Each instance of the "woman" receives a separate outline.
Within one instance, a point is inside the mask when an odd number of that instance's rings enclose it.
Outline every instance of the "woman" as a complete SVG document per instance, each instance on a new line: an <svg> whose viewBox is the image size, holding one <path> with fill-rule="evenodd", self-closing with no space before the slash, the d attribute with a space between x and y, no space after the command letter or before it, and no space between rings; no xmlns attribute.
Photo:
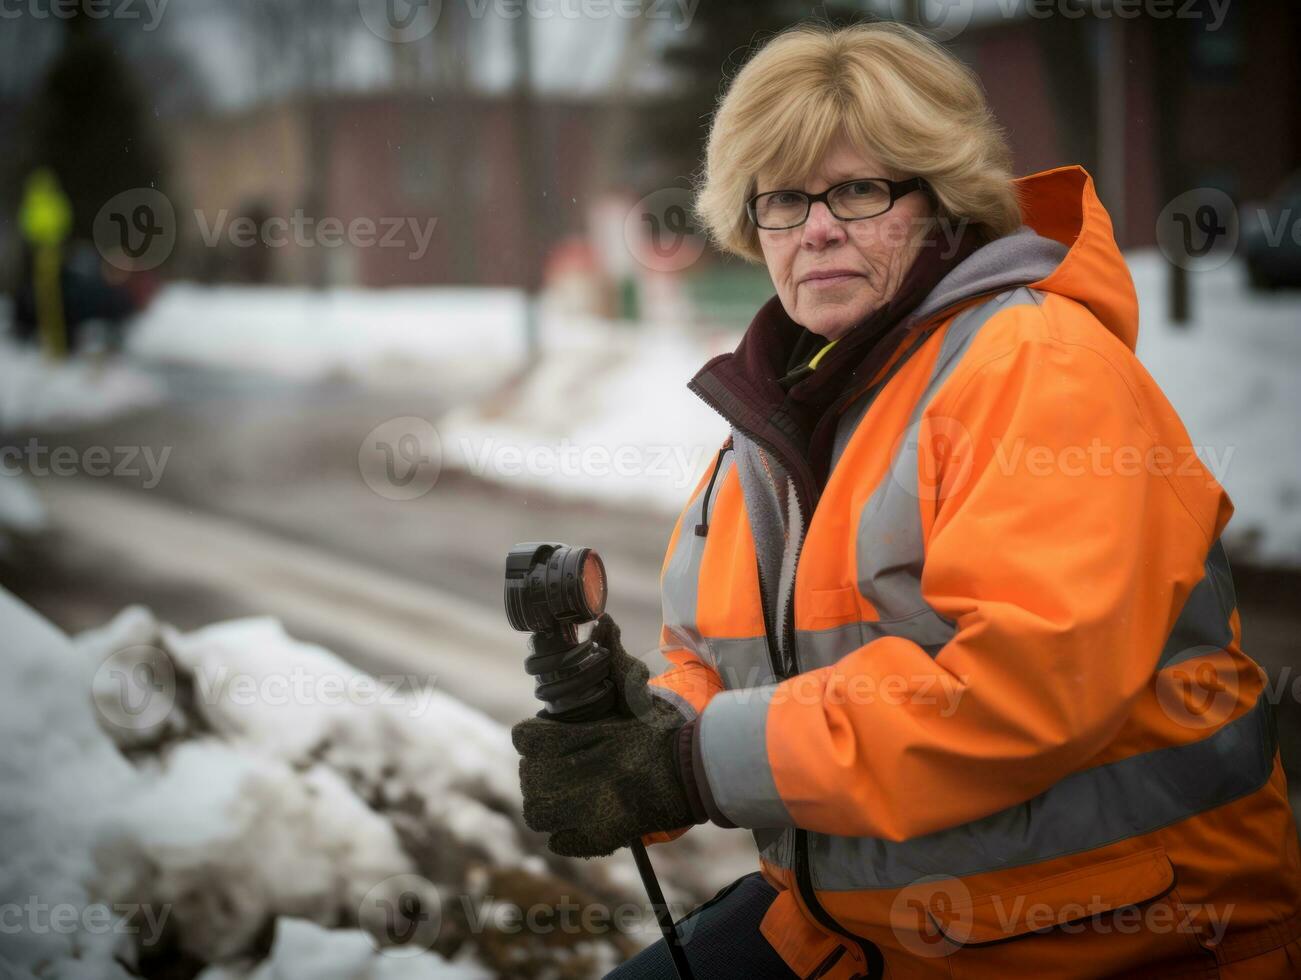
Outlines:
<svg viewBox="0 0 1301 980"><path fill-rule="evenodd" d="M1232 583L1219 538L1233 508L1196 456L1182 425L1135 355L1136 292L1088 173L1073 165L1011 180L1008 148L971 73L936 45L903 26L874 25L835 30L802 27L773 39L738 73L714 119L697 209L721 248L766 264L777 294L757 313L735 353L708 362L690 384L733 428L672 533L663 571L663 660L656 678L620 648L612 622L599 626L623 695L617 717L571 726L538 717L515 726L527 818L558 854L607 854L634 837L661 842L702 821L753 829L761 866L682 923L697 976L942 977L1301 976L1301 883L1297 838L1259 668L1242 652ZM672 977L662 942L614 972L617 977Z"/></svg>

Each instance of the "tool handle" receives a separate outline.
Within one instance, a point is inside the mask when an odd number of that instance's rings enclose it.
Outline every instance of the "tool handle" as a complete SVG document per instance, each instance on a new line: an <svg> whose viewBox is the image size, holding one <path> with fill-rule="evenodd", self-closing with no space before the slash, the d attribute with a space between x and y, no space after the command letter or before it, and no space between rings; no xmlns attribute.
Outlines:
<svg viewBox="0 0 1301 980"><path fill-rule="evenodd" d="M659 925L669 950L675 970L680 980L695 980L689 964L670 910L665 900L643 842L639 838L629 844Z"/></svg>

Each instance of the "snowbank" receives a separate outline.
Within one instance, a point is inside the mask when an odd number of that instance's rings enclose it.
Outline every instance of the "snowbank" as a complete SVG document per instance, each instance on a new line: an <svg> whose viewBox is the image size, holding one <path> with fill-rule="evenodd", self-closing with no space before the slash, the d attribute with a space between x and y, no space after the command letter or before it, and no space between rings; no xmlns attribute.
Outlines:
<svg viewBox="0 0 1301 980"><path fill-rule="evenodd" d="M70 640L0 589L0 627L8 642L0 666L0 732L7 749L0 757L1 897L8 926L2 963L18 976L120 978L185 964L208 979L469 978L496 976L598 976L640 944L619 933L537 935L509 930L491 909L635 901L636 893L608 861L543 860L539 840L520 824L516 757L505 729L417 678L369 678L318 646L296 642L269 618L229 622L185 634L159 623L142 607L129 607L106 626ZM47 927L60 914L66 928Z"/></svg>
<svg viewBox="0 0 1301 980"><path fill-rule="evenodd" d="M126 349L145 358L265 372L305 380L331 375L404 382L459 392L493 383L514 368L524 356L522 327L523 296L518 290L474 288L400 289L388 290L209 287L180 283L167 285L131 327Z"/></svg>
<svg viewBox="0 0 1301 980"><path fill-rule="evenodd" d="M153 379L126 364L74 357L54 363L38 352L0 337L0 449L24 447L25 436L36 430L48 432L68 429L107 419L132 409L156 403L162 398L162 389ZM22 452L15 458L7 455L0 462L0 554L11 549L16 541L36 536L48 526L44 508L22 470Z"/></svg>
<svg viewBox="0 0 1301 980"><path fill-rule="evenodd" d="M162 396L161 386L146 374L120 361L104 361L74 356L62 361L49 361L40 352L0 339L0 433L13 433L30 429L57 430L111 418L126 411L158 402Z"/></svg>
<svg viewBox="0 0 1301 980"><path fill-rule="evenodd" d="M719 335L713 342L669 327L607 330L598 344L555 341L547 347L538 365L517 383L505 386L492 396L445 414L438 422L444 465L463 469L480 478L583 499L651 507L669 516L678 512L729 432L722 418L687 389L686 383L711 355L733 348L735 336Z"/></svg>
<svg viewBox="0 0 1301 980"><path fill-rule="evenodd" d="M1249 557L1255 563L1301 566L1301 428L1297 423L1301 402L1301 295L1295 293L1262 294L1248 290L1243 269L1236 263L1189 275L1194 320L1182 329L1169 322L1166 297L1167 265L1156 250L1139 250L1126 255L1140 298L1139 356L1180 415L1199 453L1233 500L1235 511L1224 537L1233 556Z"/></svg>

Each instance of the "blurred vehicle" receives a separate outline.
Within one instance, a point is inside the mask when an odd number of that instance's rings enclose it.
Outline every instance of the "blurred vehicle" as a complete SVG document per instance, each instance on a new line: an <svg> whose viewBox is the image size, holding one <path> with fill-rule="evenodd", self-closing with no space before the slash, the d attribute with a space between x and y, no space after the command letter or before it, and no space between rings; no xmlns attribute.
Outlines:
<svg viewBox="0 0 1301 980"><path fill-rule="evenodd" d="M1265 202L1243 206L1242 235L1249 280L1252 288L1265 290L1283 287L1301 287L1301 169L1291 174Z"/></svg>
<svg viewBox="0 0 1301 980"><path fill-rule="evenodd" d="M121 349L129 318L146 307L158 288L158 278L151 272L124 272L104 262L91 244L83 243L73 247L60 270L60 283L69 350L78 350L91 335L98 335L103 345L111 349ZM13 299L13 333L20 342L39 343L39 323L30 265L32 260L30 254L24 256L25 266Z"/></svg>

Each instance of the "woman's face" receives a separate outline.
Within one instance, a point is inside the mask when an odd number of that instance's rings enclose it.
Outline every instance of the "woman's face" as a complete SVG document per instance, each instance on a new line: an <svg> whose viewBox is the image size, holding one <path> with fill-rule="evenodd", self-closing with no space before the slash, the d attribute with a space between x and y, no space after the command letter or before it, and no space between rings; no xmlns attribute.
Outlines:
<svg viewBox="0 0 1301 980"><path fill-rule="evenodd" d="M824 202L814 203L804 225L784 230L758 230L758 238L770 277L787 314L804 328L833 341L893 296L917 253L921 236L932 210L928 196L918 191L899 198L890 210L878 216L854 221L841 221L832 215ZM889 172L873 158L841 139L824 157L818 169L799 188L778 187L766 171L758 175L756 193L781 189L799 189L816 194L833 185L858 177L907 178Z"/></svg>

